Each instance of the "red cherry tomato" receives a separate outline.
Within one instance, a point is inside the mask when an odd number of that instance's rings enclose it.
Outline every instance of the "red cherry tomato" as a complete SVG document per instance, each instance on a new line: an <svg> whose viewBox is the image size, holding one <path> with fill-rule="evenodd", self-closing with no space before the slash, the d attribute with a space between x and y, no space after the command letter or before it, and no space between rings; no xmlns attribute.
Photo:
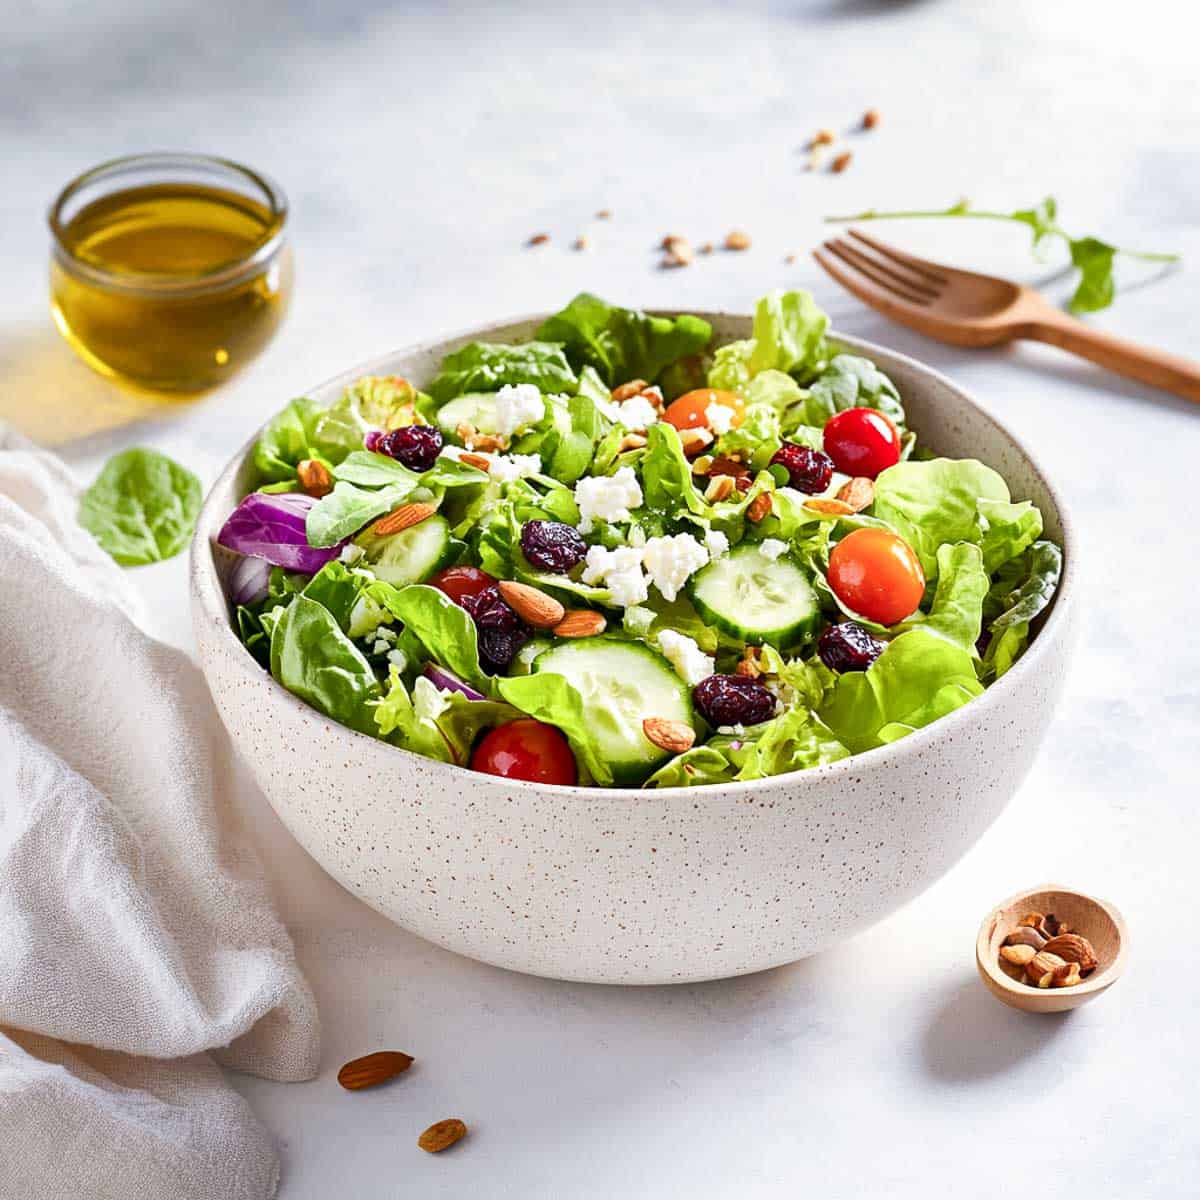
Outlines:
<svg viewBox="0 0 1200 1200"><path fill-rule="evenodd" d="M476 595L497 583L496 579L485 572L473 566L452 566L437 572L428 580L429 584L441 590L457 604L461 605L463 597Z"/></svg>
<svg viewBox="0 0 1200 1200"><path fill-rule="evenodd" d="M680 396L667 407L663 418L680 431L693 428L704 428L708 427L707 407L712 404L722 405L735 411L731 421L732 427L740 426L744 417L745 401L736 392L704 388L691 391Z"/></svg>
<svg viewBox="0 0 1200 1200"><path fill-rule="evenodd" d="M572 752L563 734L555 727L524 717L499 726L486 734L472 755L470 769L502 777L550 784L573 785L577 782L577 766Z"/></svg>
<svg viewBox="0 0 1200 1200"><path fill-rule="evenodd" d="M839 471L854 476L874 478L881 472L900 461L901 437L895 425L886 415L873 408L851 408L836 414L828 420L824 428L824 450L831 458Z"/></svg>
<svg viewBox="0 0 1200 1200"><path fill-rule="evenodd" d="M850 609L868 619L884 625L891 625L908 617L918 608L924 593L925 579L918 556L906 541L889 531L875 528L865 528L853 531L839 542L830 555L828 581L836 596Z"/></svg>

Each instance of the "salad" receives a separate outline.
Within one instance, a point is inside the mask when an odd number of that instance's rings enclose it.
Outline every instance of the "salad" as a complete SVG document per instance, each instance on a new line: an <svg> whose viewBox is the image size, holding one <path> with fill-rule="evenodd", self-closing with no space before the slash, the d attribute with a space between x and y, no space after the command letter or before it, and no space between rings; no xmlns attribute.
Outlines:
<svg viewBox="0 0 1200 1200"><path fill-rule="evenodd" d="M1033 503L1013 500L1002 476L977 460L934 457L916 438L896 385L870 361L844 351L826 336L827 319L806 291L774 292L757 303L751 338L713 347L711 326L697 316L655 317L580 294L523 344L470 343L446 356L435 378L362 377L329 406L297 398L265 426L252 455L259 482L226 521L218 541L239 555L228 582L238 630L247 650L288 690L335 721L420 755L495 775L554 784L673 787L758 779L835 761L894 741L967 703L1013 666L1056 588L1062 559Z"/></svg>

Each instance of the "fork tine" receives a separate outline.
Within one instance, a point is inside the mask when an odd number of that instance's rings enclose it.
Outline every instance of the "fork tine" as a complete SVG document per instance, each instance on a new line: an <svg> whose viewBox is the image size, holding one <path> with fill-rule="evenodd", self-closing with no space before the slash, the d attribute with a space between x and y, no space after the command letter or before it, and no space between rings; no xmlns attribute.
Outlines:
<svg viewBox="0 0 1200 1200"><path fill-rule="evenodd" d="M876 258L861 251L856 247L840 239L836 239L828 245L837 247L843 257L856 265L865 273L887 280L893 287L898 288L911 297L923 297L925 301L936 300L939 291L921 278L912 278L896 270L886 261L880 261Z"/></svg>
<svg viewBox="0 0 1200 1200"><path fill-rule="evenodd" d="M907 254L889 245L871 237L854 228L847 229L848 235L862 242L881 255L907 267L932 283L945 286L949 281L942 265Z"/></svg>
<svg viewBox="0 0 1200 1200"><path fill-rule="evenodd" d="M862 275L855 269L848 269L830 254L824 252L823 248L815 248L812 252L814 259L833 279L869 306L905 324L912 324L918 306L901 299L896 292L880 287Z"/></svg>
<svg viewBox="0 0 1200 1200"><path fill-rule="evenodd" d="M897 283L895 275L866 256L855 251L837 239L824 242L824 249L841 260L884 292L915 306L927 307L936 294L928 292L919 292L902 283Z"/></svg>

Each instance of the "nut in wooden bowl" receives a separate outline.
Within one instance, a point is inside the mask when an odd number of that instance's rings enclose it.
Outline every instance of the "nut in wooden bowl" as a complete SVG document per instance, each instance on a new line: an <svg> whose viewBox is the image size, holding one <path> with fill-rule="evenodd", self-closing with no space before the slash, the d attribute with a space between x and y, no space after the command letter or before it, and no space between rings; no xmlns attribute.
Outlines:
<svg viewBox="0 0 1200 1200"><path fill-rule="evenodd" d="M1023 1011L1044 1013L1068 1011L1093 999L1114 983L1124 969L1129 949L1129 935L1121 914L1108 902L1057 885L1047 884L1013 895L987 915L980 929L976 946L977 967L984 983L997 999ZM1053 958L1058 977L1051 970L1037 972L1032 980L1028 968L1044 955Z"/></svg>

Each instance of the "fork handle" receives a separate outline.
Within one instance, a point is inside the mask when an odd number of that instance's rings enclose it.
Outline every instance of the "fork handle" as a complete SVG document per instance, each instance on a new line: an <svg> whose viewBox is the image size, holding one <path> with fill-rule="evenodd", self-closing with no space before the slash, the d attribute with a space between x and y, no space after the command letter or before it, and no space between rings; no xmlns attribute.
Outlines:
<svg viewBox="0 0 1200 1200"><path fill-rule="evenodd" d="M1200 403L1200 363L1158 349L1137 344L1094 328L1066 314L1051 310L1038 318L1022 331L1026 338L1054 345L1122 375Z"/></svg>

